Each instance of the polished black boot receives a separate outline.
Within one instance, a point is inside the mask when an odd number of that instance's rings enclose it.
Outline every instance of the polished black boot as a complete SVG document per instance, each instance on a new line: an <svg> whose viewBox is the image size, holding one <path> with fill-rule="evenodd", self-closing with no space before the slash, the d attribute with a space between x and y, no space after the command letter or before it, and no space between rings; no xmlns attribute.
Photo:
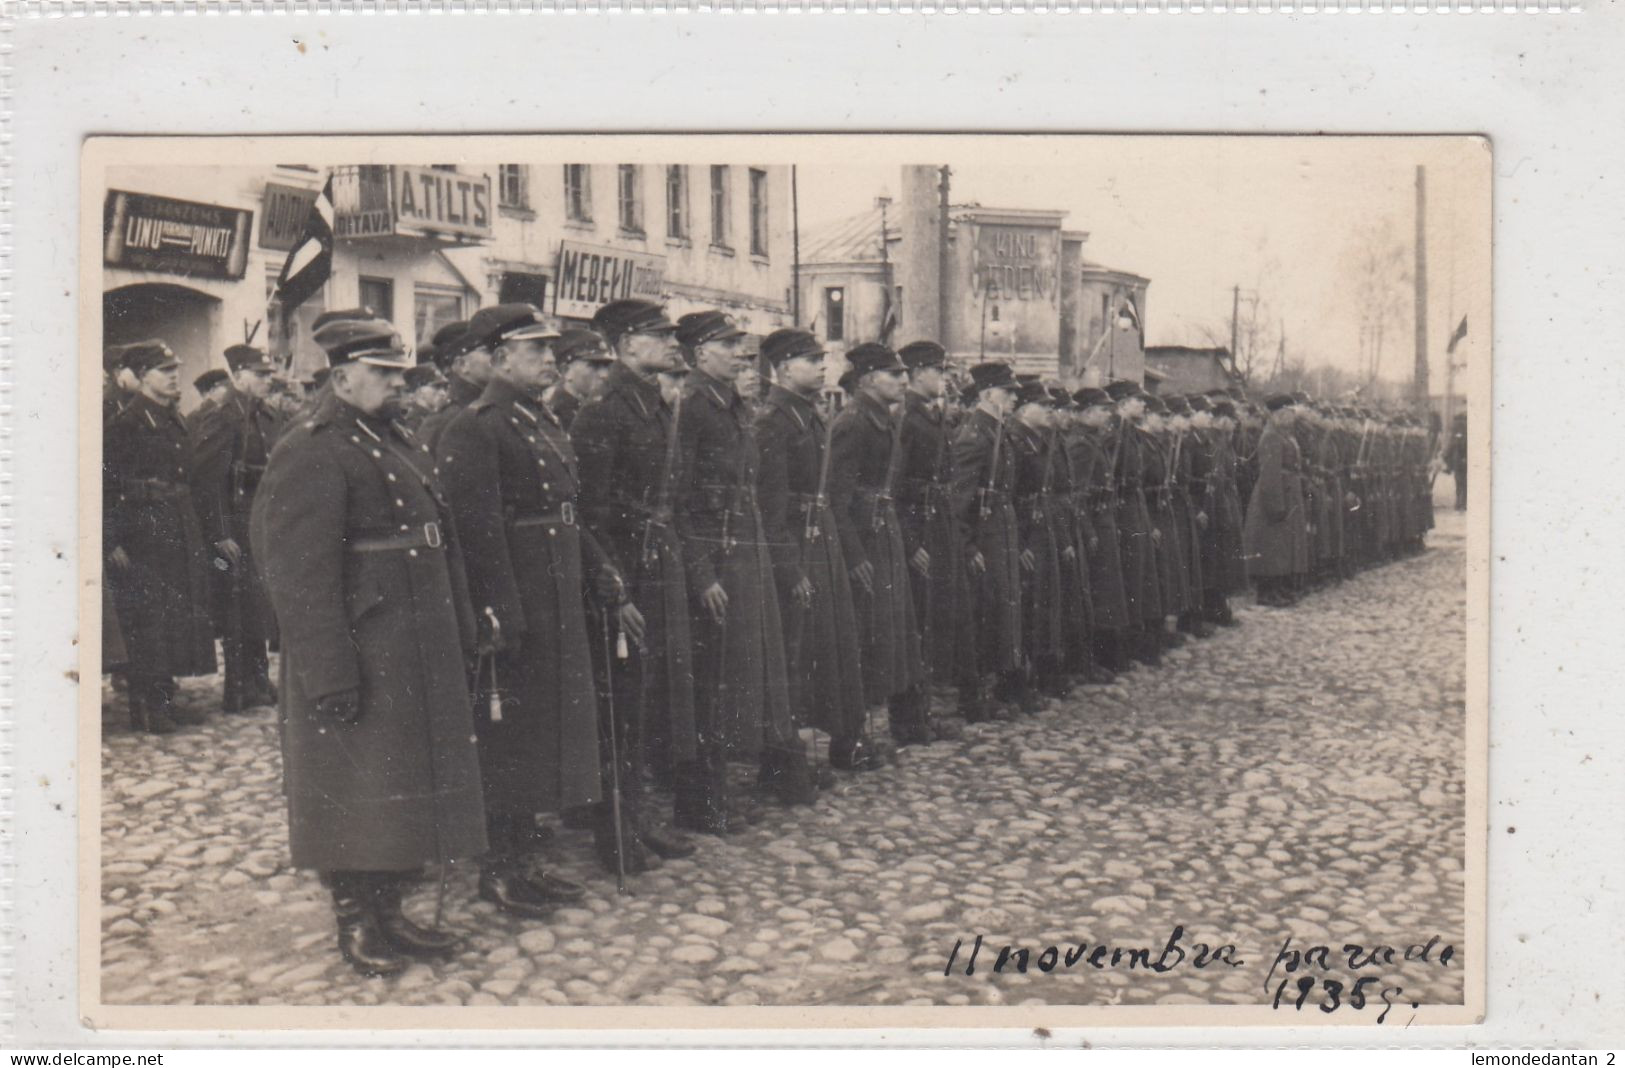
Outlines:
<svg viewBox="0 0 1625 1068"><path fill-rule="evenodd" d="M550 917L557 907L556 903L539 900L513 858L488 858L482 862L477 895L504 912L524 918L541 920Z"/></svg>
<svg viewBox="0 0 1625 1068"><path fill-rule="evenodd" d="M373 977L395 975L404 970L410 962L389 939L381 926L371 885L372 873L354 872L333 872L329 877L336 921L338 947L345 960L360 974Z"/></svg>
<svg viewBox="0 0 1625 1068"><path fill-rule="evenodd" d="M158 735L174 734L180 726L169 714L167 704L161 691L150 679L132 675L128 687L128 699L132 731Z"/></svg>
<svg viewBox="0 0 1625 1068"><path fill-rule="evenodd" d="M380 928L388 942L397 950L410 956L422 958L443 958L453 956L462 941L458 936L448 931L420 926L404 914L402 907L402 892L400 879L389 873L378 873L374 876L375 886L373 896Z"/></svg>
<svg viewBox="0 0 1625 1068"><path fill-rule="evenodd" d="M899 748L911 745L931 743L936 738L927 725L924 696L917 688L888 698L888 715L891 737Z"/></svg>
<svg viewBox="0 0 1625 1068"><path fill-rule="evenodd" d="M838 770L856 772L876 770L883 766L864 737L860 736L831 739L829 750L830 766Z"/></svg>
<svg viewBox="0 0 1625 1068"><path fill-rule="evenodd" d="M720 836L743 833L748 828L743 824L734 824L730 819L727 802L726 777L705 761L689 761L678 764L674 770L674 826L687 831Z"/></svg>
<svg viewBox="0 0 1625 1068"><path fill-rule="evenodd" d="M673 828L656 826L651 824L641 827L638 831L638 838L645 848L656 856L665 859L679 859L693 855L698 849L690 839Z"/></svg>

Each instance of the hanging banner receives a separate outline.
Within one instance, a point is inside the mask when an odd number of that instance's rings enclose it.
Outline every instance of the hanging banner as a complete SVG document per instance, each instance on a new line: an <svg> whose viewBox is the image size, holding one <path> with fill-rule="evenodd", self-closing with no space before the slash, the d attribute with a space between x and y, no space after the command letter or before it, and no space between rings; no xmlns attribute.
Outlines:
<svg viewBox="0 0 1625 1068"><path fill-rule="evenodd" d="M663 303L665 257L629 250L562 242L556 274L554 315L589 319L600 306L615 300L634 298Z"/></svg>
<svg viewBox="0 0 1625 1068"><path fill-rule="evenodd" d="M239 279L244 275L253 211L144 194L111 190L104 205L104 261L105 265L204 278Z"/></svg>
<svg viewBox="0 0 1625 1068"><path fill-rule="evenodd" d="M310 208L321 190L273 183L266 183L258 231L258 246L264 249L284 252L291 250L303 234Z"/></svg>

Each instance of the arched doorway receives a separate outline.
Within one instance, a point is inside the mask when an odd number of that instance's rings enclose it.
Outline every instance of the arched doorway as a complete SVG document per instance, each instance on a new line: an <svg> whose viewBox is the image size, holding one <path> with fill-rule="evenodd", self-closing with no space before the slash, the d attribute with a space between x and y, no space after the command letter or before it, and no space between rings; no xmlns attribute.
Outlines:
<svg viewBox="0 0 1625 1068"><path fill-rule="evenodd" d="M184 408L196 403L196 398L185 385L196 376L219 362L215 343L221 304L218 298L184 286L166 283L142 283L115 288L103 295L103 347L156 338L164 340L179 356Z"/></svg>

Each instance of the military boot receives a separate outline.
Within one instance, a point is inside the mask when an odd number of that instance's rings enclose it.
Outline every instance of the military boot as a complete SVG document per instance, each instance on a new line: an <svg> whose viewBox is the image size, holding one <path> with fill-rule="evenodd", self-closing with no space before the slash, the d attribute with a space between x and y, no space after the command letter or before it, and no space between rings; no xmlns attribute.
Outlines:
<svg viewBox="0 0 1625 1068"><path fill-rule="evenodd" d="M458 936L448 931L420 926L404 914L402 907L402 890L400 880L391 873L379 873L376 877L373 896L380 929L388 942L401 953L420 958L441 958L453 956L461 941Z"/></svg>
<svg viewBox="0 0 1625 1068"><path fill-rule="evenodd" d="M411 963L396 947L385 933L380 922L370 880L371 873L353 872L331 872L330 882L336 920L338 946L344 959L360 974L373 977L396 975Z"/></svg>

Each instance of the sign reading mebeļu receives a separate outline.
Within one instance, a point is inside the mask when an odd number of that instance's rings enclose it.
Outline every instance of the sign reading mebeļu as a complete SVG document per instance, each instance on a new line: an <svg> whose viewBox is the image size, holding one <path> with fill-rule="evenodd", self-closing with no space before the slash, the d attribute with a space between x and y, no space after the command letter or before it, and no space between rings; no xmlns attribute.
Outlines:
<svg viewBox="0 0 1625 1068"><path fill-rule="evenodd" d="M562 241L556 277L554 315L590 318L599 307L614 300L637 298L659 303L663 301L665 258L641 252Z"/></svg>
<svg viewBox="0 0 1625 1068"><path fill-rule="evenodd" d="M144 194L111 190L104 205L104 262L108 265L194 277L238 279L244 276L253 211Z"/></svg>

